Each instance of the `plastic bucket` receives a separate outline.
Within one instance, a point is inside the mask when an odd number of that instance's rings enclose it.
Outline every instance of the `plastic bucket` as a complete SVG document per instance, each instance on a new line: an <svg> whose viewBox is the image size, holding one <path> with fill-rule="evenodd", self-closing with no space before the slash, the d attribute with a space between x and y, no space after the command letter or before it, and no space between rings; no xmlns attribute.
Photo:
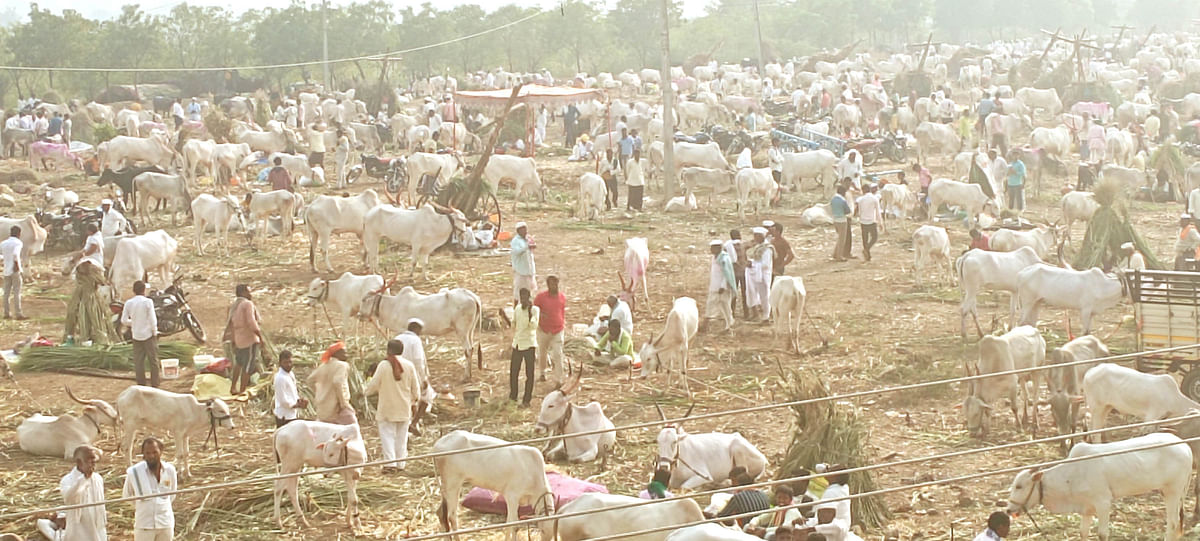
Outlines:
<svg viewBox="0 0 1200 541"><path fill-rule="evenodd" d="M180 377L179 363L179 359L175 358L169 359L161 359L162 378L166 379L176 379Z"/></svg>
<svg viewBox="0 0 1200 541"><path fill-rule="evenodd" d="M466 405L473 408L479 406L479 400L481 393L481 391L477 389L468 389L463 391L463 398Z"/></svg>

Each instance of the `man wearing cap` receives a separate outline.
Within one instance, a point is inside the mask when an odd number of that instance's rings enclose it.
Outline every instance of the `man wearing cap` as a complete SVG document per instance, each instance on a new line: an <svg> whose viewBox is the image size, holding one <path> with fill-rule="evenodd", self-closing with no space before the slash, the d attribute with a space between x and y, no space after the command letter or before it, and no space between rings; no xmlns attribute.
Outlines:
<svg viewBox="0 0 1200 541"><path fill-rule="evenodd" d="M796 259L793 249L783 236L783 226L779 223L768 220L762 224L768 231L769 239L773 249L774 259L772 269L773 273L772 282L774 277L785 275L785 270L786 266Z"/></svg>
<svg viewBox="0 0 1200 541"><path fill-rule="evenodd" d="M429 374L423 342L420 337L424 324L423 320L414 317L408 320L406 331L393 338L403 343L402 357L412 363L416 370L421 392L416 411L408 428L409 432L419 436L420 432L419 423L424 414L428 412L436 395L432 387L430 374Z"/></svg>
<svg viewBox="0 0 1200 541"><path fill-rule="evenodd" d="M322 355L320 359L322 364L311 373L307 379L308 384L314 389L314 402L318 421L344 425L357 424L356 412L350 402L350 393L348 381L348 375L351 368L348 362L344 342L338 341L331 345Z"/></svg>
<svg viewBox="0 0 1200 541"><path fill-rule="evenodd" d="M729 330L733 323L732 302L735 298L737 287L732 260L728 252L724 249L720 240L715 239L709 242L710 252L713 256L710 265L710 276L705 318L721 318L724 322L723 332Z"/></svg>
<svg viewBox="0 0 1200 541"><path fill-rule="evenodd" d="M104 237L111 237L119 235L129 228L128 222L122 214L113 208L113 202L109 199L104 199L101 203L102 218L101 227L101 231Z"/></svg>
<svg viewBox="0 0 1200 541"><path fill-rule="evenodd" d="M420 391L418 381L417 370L412 363L400 356L405 347L400 340L393 339L387 343L387 357L377 365L373 375L364 389L364 394L368 396L378 394L376 418L378 426L384 460L404 459L408 456L407 441L410 423L415 414ZM405 461L383 465L383 473L391 473L405 468Z"/></svg>
<svg viewBox="0 0 1200 541"><path fill-rule="evenodd" d="M1187 262L1188 259L1196 259L1200 254L1200 232L1197 232L1192 216L1188 214L1184 214L1180 216L1180 231L1175 246L1175 252L1176 256L1175 261L1174 270L1178 271L1185 270L1192 270L1192 265Z"/></svg>
<svg viewBox="0 0 1200 541"><path fill-rule="evenodd" d="M769 293L771 284L774 255L773 246L766 240L767 230L763 227L756 227L752 230L754 235L754 243L748 252L749 264L746 270L747 305L751 312L751 319L757 319L763 322L768 321L770 316Z"/></svg>
<svg viewBox="0 0 1200 541"><path fill-rule="evenodd" d="M548 364L552 372L553 383L558 384L564 381L564 364L563 353L566 298L559 288L559 280L557 276L551 275L546 279L547 289L537 294L532 304L539 309L540 315L536 332L536 353L538 364L539 380L544 381L546 378L545 374Z"/></svg>
<svg viewBox="0 0 1200 541"><path fill-rule="evenodd" d="M749 319L746 303L745 270L748 264L745 247L742 243L739 229L734 229L729 232L730 239L723 244L723 249L730 257L734 270L734 276L738 286L731 301L731 310L735 308L736 300L740 297L742 299L743 311L743 319Z"/></svg>
<svg viewBox="0 0 1200 541"><path fill-rule="evenodd" d="M1120 247L1122 251L1123 258L1119 266L1126 271L1139 270L1146 270L1146 264L1143 256L1136 248L1132 242L1125 242Z"/></svg>
<svg viewBox="0 0 1200 541"><path fill-rule="evenodd" d="M516 224L516 234L510 243L511 255L511 264L514 272L513 283L513 296L514 302L519 302L519 290L525 288L531 291L536 291L535 263L532 251L535 247L528 234L527 224L523 221Z"/></svg>

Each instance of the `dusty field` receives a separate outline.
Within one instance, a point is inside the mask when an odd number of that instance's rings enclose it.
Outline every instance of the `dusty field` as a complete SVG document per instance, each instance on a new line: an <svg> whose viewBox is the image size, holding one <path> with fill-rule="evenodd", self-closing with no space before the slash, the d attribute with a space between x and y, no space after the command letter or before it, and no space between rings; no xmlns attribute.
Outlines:
<svg viewBox="0 0 1200 541"><path fill-rule="evenodd" d="M817 193L786 194L783 205L766 216L784 224L797 256L788 273L803 277L809 292L809 311L830 345L823 350L812 325L804 324L803 343L808 355L789 354L767 327L739 322L732 335L700 335L691 354L697 413L782 401L778 367L816 370L838 393L961 375L963 360L976 355L975 345L958 339L958 290L947 285L914 285L910 236L919 222L890 223L874 251L874 261L831 262L833 229L801 229L796 226L800 210L823 198ZM511 192L502 194L506 227L524 219L536 240L539 277L560 275L569 300L568 323L587 323L604 296L616 291L624 237L645 236L649 238L651 304L640 303L634 319L638 345L659 329L674 297L689 295L702 303L708 275L707 241L737 226L747 231L758 219L740 225L728 198L686 216L606 214L602 225L581 223L569 216L578 176L588 167L558 158L539 158L542 179L552 188L549 203L511 213ZM303 294L313 276L306 261L307 243L299 231L285 242L273 237L262 251L251 250L241 237L232 237L232 257L198 256L191 244L192 225L170 226L165 228L180 241L180 259L193 305L210 338L203 351L220 354L217 339L236 283L250 283L270 337L308 363L341 332L331 329L321 311L303 306ZM68 384L81 396L114 400L127 381L48 374L19 374L17 382L0 381L0 514L58 504L57 482L71 467L63 460L31 457L17 448L15 427L34 412L61 413L75 409L60 389ZM999 413L988 441L968 439L955 406L966 390L956 387L882 395L852 403L871 425L869 455L880 461L917 457L1030 438L1016 431L1008 413ZM185 539L260 539L265 535L295 538L350 535L340 518L344 503L330 494L309 507L313 530L300 531L289 515L281 533L270 519L270 488L259 485L185 496L176 501L177 531ZM897 516L886 529L866 532L867 538L948 539L977 534L988 514L1006 498L1009 474L963 484L892 494L885 499ZM486 370L477 378L487 404L473 412L457 401L440 401L425 435L410 441L412 453L427 452L440 434L462 428L510 439L533 437L536 409L517 409L507 402L507 359L501 359L510 331L490 331L483 334ZM377 467L366 474L376 479L361 491L363 538L386 538L435 532L437 491L430 462L412 463L405 475L381 479ZM221 452L196 451L193 476L183 486L251 478L272 472L270 409L253 402L236 407L237 437L225 433ZM407 250L391 248L383 259L388 274L401 268L396 288L410 283L423 293L460 285L477 292L492 313L506 302L512 288L508 257L479 258L440 252L432 258L429 282L406 279ZM657 418L652 403L658 399L670 413L682 414L688 403L678 390L660 396L659 379L629 381L624 372L587 367L582 398L600 400L617 426ZM26 322L0 321L0 344L10 344L37 332L60 341L65 305L72 285L57 272L61 253L35 256L36 281L26 286ZM621 432L609 471L599 472L597 465L558 465L558 469L605 484L614 493L637 493L650 478L655 430ZM897 486L921 477L937 479L1055 458L1058 449L1046 445L876 472L880 487ZM777 464L791 439L791 414L783 411L694 423L690 431L741 431ZM1162 497L1122 500L1114 513L1113 539L1150 539L1162 536ZM1163 259L1170 250L1179 204L1135 203L1136 223ZM435 383L451 385L456 398L467 385L454 341L434 339L428 343ZM336 272L365 270L352 235L334 240ZM1065 179L1047 179L1040 198L1029 196L1033 215L1057 217L1058 192ZM351 356L359 363L378 362L384 338L367 324ZM1037 511L1043 535L1052 539L1076 535L1077 516L1055 516ZM119 494L127 457L109 454L100 467L110 497ZM110 534L128 538L133 506L121 504L109 506ZM1065 341L1062 311L1044 310L1041 327L1052 347ZM981 301L981 324L1006 311L1007 298L986 296ZM1096 333L1106 337L1129 310L1127 305L1100 315ZM66 183L92 205L106 193L76 176ZM1134 333L1127 323L1110 340L1114 352L1130 351ZM305 478L302 491L339 489L340 479ZM1030 539L1039 535L1027 519L1015 521L1012 539ZM31 518L4 524L4 530L34 535ZM372 459L379 457L377 428L364 426ZM967 246L966 229L955 223L950 235L957 248ZM496 518L463 512L464 526L496 522ZM184 371L184 378L167 384L170 390L186 391L192 373ZM28 197L22 197L13 217L33 211ZM1042 435L1052 426L1048 410L1041 410ZM99 443L107 450L116 446L110 430ZM539 400L551 388L542 382L534 391ZM934 176L950 171L938 160ZM168 441L166 459L174 458L174 445ZM302 381L311 367L301 366L297 373Z"/></svg>

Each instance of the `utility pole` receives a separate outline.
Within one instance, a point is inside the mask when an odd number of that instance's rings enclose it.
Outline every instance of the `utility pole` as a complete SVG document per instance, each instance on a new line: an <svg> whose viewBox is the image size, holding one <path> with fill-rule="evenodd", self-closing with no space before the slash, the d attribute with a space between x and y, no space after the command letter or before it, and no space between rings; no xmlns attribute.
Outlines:
<svg viewBox="0 0 1200 541"><path fill-rule="evenodd" d="M664 144L663 151L664 164L663 164L665 196L668 200L675 196L676 178L673 145L673 135L675 130L673 109L674 105L674 99L671 74L669 30L669 10L670 0L660 0L662 27L662 35L660 73L660 81L662 88L663 118L661 140Z"/></svg>
<svg viewBox="0 0 1200 541"><path fill-rule="evenodd" d="M328 0L322 0L321 19L322 17L322 52L323 84L327 92L332 91L328 58L327 20L327 8Z"/></svg>
<svg viewBox="0 0 1200 541"><path fill-rule="evenodd" d="M766 60L762 37L759 8L759 0L753 0L753 9L759 56L757 64L760 76L763 76Z"/></svg>

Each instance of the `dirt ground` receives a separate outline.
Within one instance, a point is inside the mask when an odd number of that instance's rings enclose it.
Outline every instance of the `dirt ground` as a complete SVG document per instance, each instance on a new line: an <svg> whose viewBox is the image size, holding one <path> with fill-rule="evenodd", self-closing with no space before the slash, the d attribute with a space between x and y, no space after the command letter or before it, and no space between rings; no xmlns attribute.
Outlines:
<svg viewBox="0 0 1200 541"><path fill-rule="evenodd" d="M687 295L703 303L709 267L706 242L767 217L781 223L798 256L787 272L804 278L813 324L804 323L802 341L806 354L792 354L768 327L739 321L731 334L700 334L692 347L691 374L697 414L783 401L779 367L819 372L834 392L843 393L961 375L963 362L977 354L974 342L958 338L958 290L944 281L915 286L910 238L919 221L889 222L870 261L832 262L833 228L803 229L797 225L801 210L825 197L815 192L786 194L780 207L740 224L731 199L717 196L712 207L681 215L606 213L601 224L581 222L570 216L578 176L591 166L566 162L562 155L537 159L542 179L551 189L547 203L513 211L511 191L502 191L506 229L524 219L535 239L539 286L546 275L560 275L569 304L568 323L588 323L605 296L616 291L624 238L643 235L650 240L650 303L640 302L634 316L638 346L660 329L673 298ZM162 226L180 241L179 259L190 300L210 338L200 351L220 355L218 339L235 283L250 283L272 342L297 352L306 365L296 369L302 382L318 353L338 336L354 335L354 329L332 329L321 310L304 306L303 296L311 279L365 271L356 240L348 235L334 239L334 275L309 271L305 238L299 230L289 239L270 238L262 250L252 250L241 236L231 236L231 257L195 253L192 225L170 226ZM72 466L65 460L31 456L18 449L15 429L23 418L36 412L56 414L77 410L61 389L68 385L80 396L113 401L129 381L64 375L19 373L16 382L0 381L0 514L58 504L57 482ZM847 401L871 426L867 454L879 463L1028 439L1001 407L986 441L968 438L957 409L966 388L955 385ZM519 409L507 402L507 359L502 358L511 330L483 333L484 372L466 383L459 350L452 339L429 339L430 366L437 384L449 384L455 399L439 401L425 435L410 440L411 453L426 453L440 434L462 428L510 439L533 438L537 408ZM176 501L177 533L184 539L258 539L267 534L296 539L351 535L341 518L340 478L305 478L301 491L325 494L308 507L312 529L301 529L285 504L285 530L276 530L270 516L270 487L263 485L182 496ZM864 532L867 539L950 539L979 533L988 514L1003 504L1012 475L999 475L955 485L900 492L884 497L896 517L885 529ZM382 478L377 467L366 471L371 481L360 491L363 528L356 537L387 538L436 532L437 489L430 462L411 463L404 475ZM254 401L235 405L236 434L223 434L221 451L193 451L194 478L183 480L183 487L244 479L272 473L270 408ZM460 286L476 292L492 314L510 298L511 274L508 257L480 257L439 252L431 260L430 281L407 279L407 248L384 250L384 274L400 273L394 288L410 284L425 293ZM655 400L671 414L682 414L689 403L679 390L661 391L662 378L629 380L624 372L588 366L580 399L601 401L616 426L656 419ZM25 321L0 320L0 344L8 345L37 333L59 341L71 283L57 272L62 252L34 256L37 279L26 286ZM592 464L554 466L560 470L606 485L612 493L634 494L649 482L656 430L622 431L607 472ZM1057 447L1048 444L875 471L880 488L1057 458ZM694 422L689 431L739 431L770 457L772 477L792 436L791 413L780 411ZM1164 520L1161 496L1121 500L1113 514L1113 539L1160 538ZM1180 204L1134 203L1135 223L1163 260L1168 260ZM1041 533L1023 516L1014 523L1012 539L1077 536L1078 516L1036 512ZM1116 326L1131 311L1127 304L1100 315L1095 333L1108 339L1115 354L1134 347L1133 325ZM1040 196L1030 195L1030 216L1055 218L1064 178L1045 178ZM362 364L378 361L384 337L368 323L350 349L354 359ZM127 456L109 453L99 467L110 498L119 495ZM41 179L64 182L91 205L109 194L89 179L49 173ZM1052 347L1066 341L1063 311L1043 310L1040 328ZM119 503L108 508L110 535L128 538L133 506ZM986 326L996 313L1003 321L1008 299L986 294L981 301L981 322ZM485 405L472 411L459 400L468 384L482 388ZM966 230L961 223L948 225L956 254L968 245ZM3 524L4 531L35 536L32 518ZM372 460L380 456L377 428L363 426ZM499 518L462 512L464 527L499 522ZM167 382L166 388L186 393L193 373L186 369L181 379ZM10 217L32 213L31 198L21 195ZM932 162L935 177L950 176L949 156ZM1043 436L1053 427L1047 408L1039 410ZM117 446L111 429L98 442L107 451ZM651 189L647 209L661 204L661 195ZM540 382L534 392L539 401L552 387ZM174 459L175 445L169 439L165 458ZM22 161L7 161L0 168L24 167ZM1078 244L1085 228L1078 224L1073 235ZM815 328L830 342L822 349ZM872 169L894 169L896 165L882 162ZM854 255L862 252L856 230ZM381 187L374 182L352 188Z"/></svg>

